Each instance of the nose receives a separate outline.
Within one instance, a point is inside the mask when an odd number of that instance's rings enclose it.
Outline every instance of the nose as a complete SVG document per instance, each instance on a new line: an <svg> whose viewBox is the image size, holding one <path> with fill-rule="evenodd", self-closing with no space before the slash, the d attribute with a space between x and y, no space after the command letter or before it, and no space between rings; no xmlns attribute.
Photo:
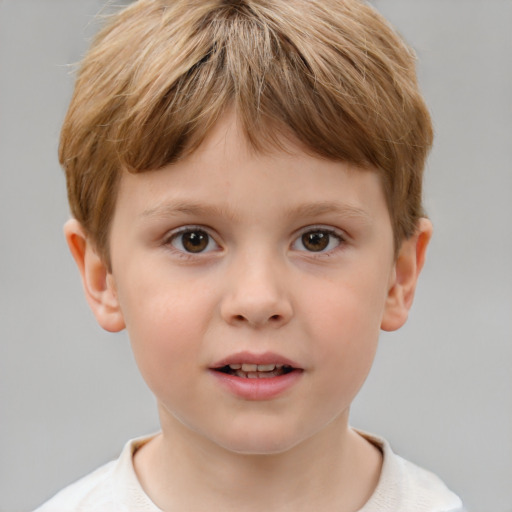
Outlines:
<svg viewBox="0 0 512 512"><path fill-rule="evenodd" d="M221 314L224 320L231 325L238 326L246 325L254 328L273 327L278 328L288 323L293 315L293 310L289 295L291 291L286 288L286 278L282 268L264 258L259 258L255 256L249 261L245 260L239 264L233 272L227 277L226 290L221 305Z"/></svg>

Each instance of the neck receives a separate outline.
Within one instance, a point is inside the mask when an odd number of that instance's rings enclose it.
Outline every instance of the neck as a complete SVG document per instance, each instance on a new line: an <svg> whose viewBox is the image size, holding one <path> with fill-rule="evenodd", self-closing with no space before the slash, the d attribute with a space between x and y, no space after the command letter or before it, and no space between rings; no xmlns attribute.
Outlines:
<svg viewBox="0 0 512 512"><path fill-rule="evenodd" d="M339 417L313 437L282 453L267 455L251 455L235 453L217 445L192 431L172 417L162 424L162 433L138 451L134 461L135 469L144 490L156 505L163 510L205 510L205 503L209 504L207 510L259 511L270 506L273 511L280 512L323 509L351 512L359 510L369 498L377 484L381 467L381 455L379 450L349 428L346 417Z"/></svg>

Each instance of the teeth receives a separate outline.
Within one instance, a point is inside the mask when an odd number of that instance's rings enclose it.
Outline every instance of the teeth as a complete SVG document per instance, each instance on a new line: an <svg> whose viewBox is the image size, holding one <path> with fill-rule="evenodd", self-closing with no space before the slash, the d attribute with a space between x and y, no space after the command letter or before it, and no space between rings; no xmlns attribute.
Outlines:
<svg viewBox="0 0 512 512"><path fill-rule="evenodd" d="M263 364L241 363L236 363L234 364L229 364L229 368L233 371L233 375L244 378L269 378L282 375L284 371L283 369L290 368L286 365L282 364Z"/></svg>
<svg viewBox="0 0 512 512"><path fill-rule="evenodd" d="M237 370L235 373L236 376L241 378L258 379L263 379L275 377L280 375L280 373L276 371L262 372L245 372L241 370Z"/></svg>
<svg viewBox="0 0 512 512"><path fill-rule="evenodd" d="M262 372L266 372L273 371L276 367L276 365L274 364L269 364L265 365L258 365L257 367L258 371Z"/></svg>
<svg viewBox="0 0 512 512"><path fill-rule="evenodd" d="M270 372L277 368L279 369L283 367L283 365L269 364L264 365L262 364L259 365L255 364L251 364L245 363L243 364L230 364L229 367L233 370L241 370L245 372Z"/></svg>

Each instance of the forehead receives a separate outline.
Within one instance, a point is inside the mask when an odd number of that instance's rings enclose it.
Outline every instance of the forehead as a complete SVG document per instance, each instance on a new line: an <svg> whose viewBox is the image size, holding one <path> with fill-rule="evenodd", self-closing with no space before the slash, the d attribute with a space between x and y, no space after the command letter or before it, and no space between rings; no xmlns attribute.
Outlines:
<svg viewBox="0 0 512 512"><path fill-rule="evenodd" d="M135 174L122 174L116 210L128 211L140 218L169 214L172 210L183 213L197 213L215 210L229 213L232 217L241 216L250 211L263 211L280 217L286 212L312 216L334 210L362 217L375 216L384 204L384 210L378 214L388 217L380 177L375 170L357 168L350 164L315 156L289 137L283 136L282 140L265 151L256 151L246 138L238 120L233 114L226 114L214 127L199 147L182 159L161 169Z"/></svg>

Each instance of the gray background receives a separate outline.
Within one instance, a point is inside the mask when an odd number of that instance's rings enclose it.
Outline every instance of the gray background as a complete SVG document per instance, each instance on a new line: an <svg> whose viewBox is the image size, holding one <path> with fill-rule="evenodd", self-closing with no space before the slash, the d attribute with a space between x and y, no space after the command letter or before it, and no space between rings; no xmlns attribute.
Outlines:
<svg viewBox="0 0 512 512"><path fill-rule="evenodd" d="M386 436L400 454L440 474L464 499L472 512L508 512L512 510L512 257L512 2L508 0L376 0L375 4L393 22L417 50L422 87L433 114L437 136L426 177L427 208L435 226L435 234L409 323L398 333L383 336L375 367L353 408L352 424ZM79 59L96 27L94 16L103 2L96 0L0 0L0 411L0 510L4 512L27 511L68 483L117 455L126 439L158 429L154 400L138 375L125 336L102 333L85 304L76 270L64 242L61 226L68 217L64 181L56 156L59 127L71 94L72 78L66 65Z"/></svg>

